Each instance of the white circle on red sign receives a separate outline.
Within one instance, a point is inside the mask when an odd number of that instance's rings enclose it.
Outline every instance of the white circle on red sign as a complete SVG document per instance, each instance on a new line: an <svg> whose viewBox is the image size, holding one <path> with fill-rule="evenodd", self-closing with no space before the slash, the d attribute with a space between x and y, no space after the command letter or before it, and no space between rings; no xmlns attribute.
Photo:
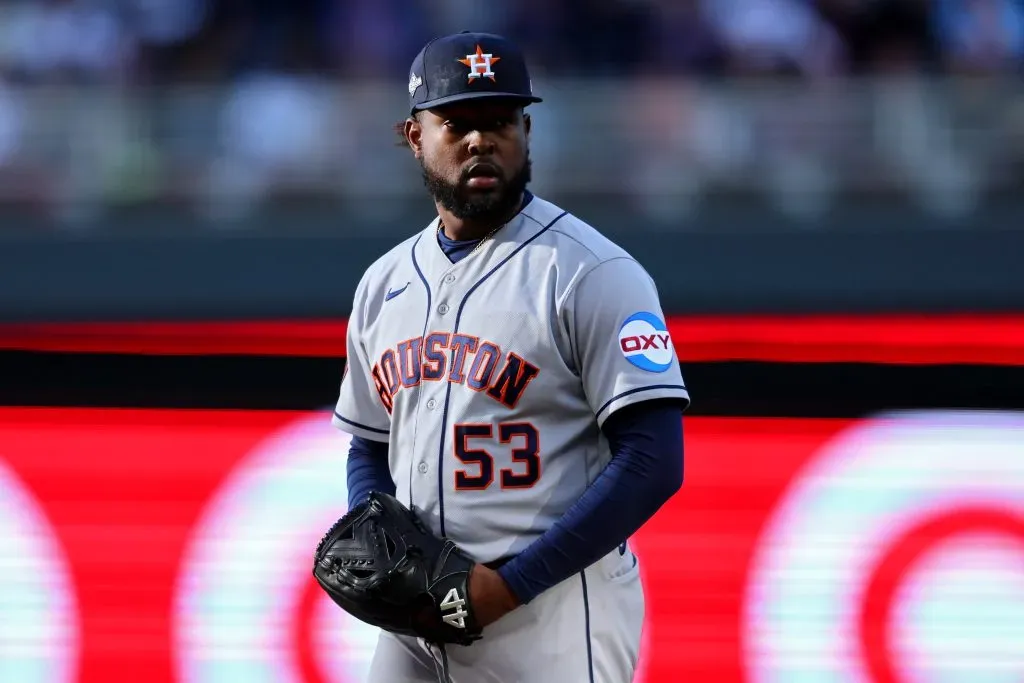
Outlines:
<svg viewBox="0 0 1024 683"><path fill-rule="evenodd" d="M856 423L824 446L798 475L764 528L752 561L744 604L742 639L747 680L757 683L1014 683L1024 678L1024 558L1024 414L937 411L890 414Z"/></svg>
<svg viewBox="0 0 1024 683"><path fill-rule="evenodd" d="M174 645L179 679L187 683L222 683L229 680L250 683L363 683L380 631L349 616L329 599L312 578L313 552L322 535L347 509L346 464L349 437L330 425L330 413L306 415L269 436L241 462L219 489L199 521L183 559L174 608Z"/></svg>
<svg viewBox="0 0 1024 683"><path fill-rule="evenodd" d="M23 683L68 683L77 680L80 652L79 616L74 582L67 560L39 503L13 471L0 461L0 681Z"/></svg>

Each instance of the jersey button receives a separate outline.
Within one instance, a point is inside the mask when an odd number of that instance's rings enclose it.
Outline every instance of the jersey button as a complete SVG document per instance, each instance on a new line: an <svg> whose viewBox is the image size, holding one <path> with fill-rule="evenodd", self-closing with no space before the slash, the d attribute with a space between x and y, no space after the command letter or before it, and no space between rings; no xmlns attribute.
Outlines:
<svg viewBox="0 0 1024 683"><path fill-rule="evenodd" d="M418 471L422 474L426 474L428 470L428 467L426 463L422 462L418 465Z"/></svg>
<svg viewBox="0 0 1024 683"><path fill-rule="evenodd" d="M450 284L454 283L457 277L453 274L448 274L444 279L444 283Z"/></svg>
<svg viewBox="0 0 1024 683"><path fill-rule="evenodd" d="M445 315L449 311L449 307L447 304L443 303L437 307L437 312L441 315Z"/></svg>
<svg viewBox="0 0 1024 683"><path fill-rule="evenodd" d="M427 408L431 410L435 409L437 404L436 400L434 399L429 399L426 403Z"/></svg>

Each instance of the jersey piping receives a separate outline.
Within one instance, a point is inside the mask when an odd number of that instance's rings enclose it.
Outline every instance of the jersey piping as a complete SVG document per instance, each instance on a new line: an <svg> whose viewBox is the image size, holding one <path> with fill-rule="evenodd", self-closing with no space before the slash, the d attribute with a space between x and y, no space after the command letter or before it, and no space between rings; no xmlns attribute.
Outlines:
<svg viewBox="0 0 1024 683"><path fill-rule="evenodd" d="M416 248L422 236L422 234L413 242L411 250L411 257L414 268L426 291L426 304L424 324L422 337L426 337L429 324L430 312L432 308L432 294L430 286L420 266L416 257ZM409 465L409 494L410 508L413 504L413 479L412 472L414 465L415 458L411 458ZM415 444L415 436L418 429L419 419L419 411L416 411L416 416L413 425L413 441Z"/></svg>
<svg viewBox="0 0 1024 683"><path fill-rule="evenodd" d="M462 314L467 301L478 288L489 278L533 241L542 235L566 215L569 211L563 211L549 223L521 244L500 262L478 280L467 292L460 303L452 333L458 333ZM438 460L438 482L440 529L440 535L445 536L444 487L444 476L445 444L447 436L447 424L452 386L449 382L445 394L445 402L442 414ZM428 303L428 317L430 308Z"/></svg>

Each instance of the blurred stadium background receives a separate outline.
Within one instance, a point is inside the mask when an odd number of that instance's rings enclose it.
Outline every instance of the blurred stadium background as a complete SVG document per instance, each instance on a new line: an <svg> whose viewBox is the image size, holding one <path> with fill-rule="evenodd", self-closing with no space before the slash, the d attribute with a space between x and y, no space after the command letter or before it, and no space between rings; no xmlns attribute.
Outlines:
<svg viewBox="0 0 1024 683"><path fill-rule="evenodd" d="M344 365L344 330L355 282L374 257L433 218L416 166L390 130L404 116L409 63L426 39L467 28L502 32L524 45L543 103L533 109L534 190L589 221L635 254L657 279L694 404L687 422L687 481L682 492L635 538L649 598L642 683L1001 683L1024 678L1024 5L1004 0L1 0L0 10L0 681L54 683L178 682L359 683L375 634L325 604L308 578L308 557L325 526L343 512L345 439L326 420Z"/></svg>

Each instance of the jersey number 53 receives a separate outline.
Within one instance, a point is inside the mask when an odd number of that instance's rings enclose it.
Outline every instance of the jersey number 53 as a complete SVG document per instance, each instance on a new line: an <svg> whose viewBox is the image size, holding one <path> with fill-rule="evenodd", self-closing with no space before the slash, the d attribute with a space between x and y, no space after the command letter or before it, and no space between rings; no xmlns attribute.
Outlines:
<svg viewBox="0 0 1024 683"><path fill-rule="evenodd" d="M454 429L454 454L466 467L455 470L455 490L486 490L495 483L496 458L483 442L489 441L492 448L495 443L508 446L508 466L500 468L497 473L500 489L523 489L533 487L539 480L541 473L541 464L539 454L539 434L535 426L526 422L498 423L496 436L493 424L455 424Z"/></svg>

